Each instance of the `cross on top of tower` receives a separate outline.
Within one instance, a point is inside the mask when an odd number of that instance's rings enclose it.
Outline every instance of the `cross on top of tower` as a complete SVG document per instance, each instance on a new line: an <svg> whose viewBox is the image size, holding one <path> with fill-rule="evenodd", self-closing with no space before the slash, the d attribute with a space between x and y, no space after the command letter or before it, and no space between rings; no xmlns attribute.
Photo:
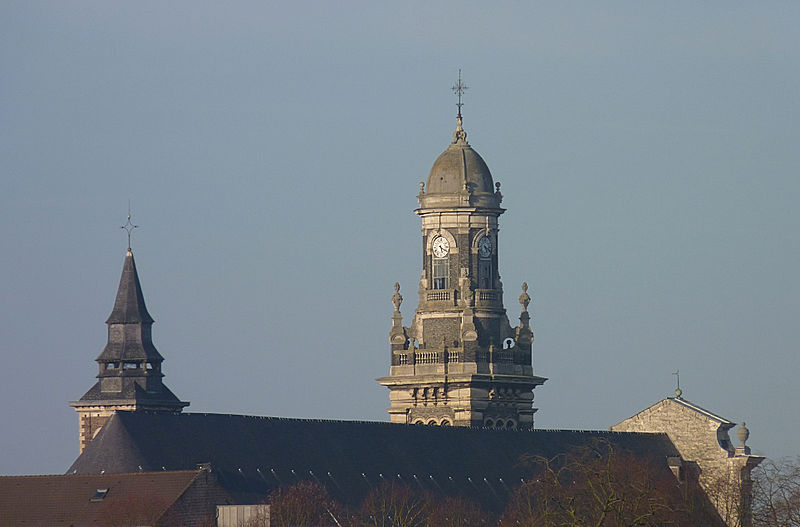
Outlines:
<svg viewBox="0 0 800 527"><path fill-rule="evenodd" d="M132 224L131 219L130 201L129 200L128 208L127 223L120 227L125 230L126 230L128 239L128 251L131 251L131 235L133 230L139 226Z"/></svg>
<svg viewBox="0 0 800 527"><path fill-rule="evenodd" d="M458 99L457 105L458 109L458 113L457 115L458 119L462 119L461 110L463 105L462 101L462 97L465 92L469 87L463 83L461 76L461 68L458 71L458 80L456 84L452 88L453 92L457 95Z"/></svg>
<svg viewBox="0 0 800 527"><path fill-rule="evenodd" d="M462 100L463 93L469 88L463 82L461 78L461 69L459 69L458 81L452 88L453 92L457 95L458 99L457 105L458 109L457 120L457 126L453 136L453 143L461 143L467 146L466 138L467 134L462 127L462 118L461 109L463 105Z"/></svg>

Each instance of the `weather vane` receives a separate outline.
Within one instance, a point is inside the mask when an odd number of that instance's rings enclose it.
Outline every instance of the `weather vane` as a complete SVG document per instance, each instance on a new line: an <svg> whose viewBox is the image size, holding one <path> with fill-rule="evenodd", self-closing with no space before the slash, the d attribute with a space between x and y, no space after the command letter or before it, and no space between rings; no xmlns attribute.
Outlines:
<svg viewBox="0 0 800 527"><path fill-rule="evenodd" d="M680 387L680 377L679 370L676 370L676 372L671 373L676 376L677 382L677 387L675 391L676 397L680 398L682 394L682 391Z"/></svg>
<svg viewBox="0 0 800 527"><path fill-rule="evenodd" d="M122 229L126 230L128 238L128 251L131 251L131 235L133 230L139 226L132 224L131 219L131 213L130 200L128 200L128 210L127 221L125 225L121 226Z"/></svg>
<svg viewBox="0 0 800 527"><path fill-rule="evenodd" d="M458 96L458 101L457 105L458 109L458 118L461 119L462 117L461 113L461 109L463 105L462 100L462 96L469 87L463 83L461 77L461 69L459 68L458 78L458 82L452 88L453 92Z"/></svg>

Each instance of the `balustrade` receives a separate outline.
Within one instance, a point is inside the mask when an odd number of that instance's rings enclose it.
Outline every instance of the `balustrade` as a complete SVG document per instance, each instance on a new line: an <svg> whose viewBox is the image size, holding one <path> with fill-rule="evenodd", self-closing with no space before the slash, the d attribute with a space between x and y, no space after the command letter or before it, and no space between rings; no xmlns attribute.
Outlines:
<svg viewBox="0 0 800 527"><path fill-rule="evenodd" d="M429 301L447 301L451 300L451 290L434 290L427 293L426 299Z"/></svg>

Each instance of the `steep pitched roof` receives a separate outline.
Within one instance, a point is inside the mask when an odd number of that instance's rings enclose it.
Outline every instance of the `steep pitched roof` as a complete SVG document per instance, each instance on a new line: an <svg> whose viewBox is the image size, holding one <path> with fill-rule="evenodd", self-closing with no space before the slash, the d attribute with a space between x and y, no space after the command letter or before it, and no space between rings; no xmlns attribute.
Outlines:
<svg viewBox="0 0 800 527"><path fill-rule="evenodd" d="M108 324L153 323L153 319L147 311L132 252L129 248L126 254L123 269L113 310L106 322Z"/></svg>
<svg viewBox="0 0 800 527"><path fill-rule="evenodd" d="M592 431L546 430L520 431L451 427L416 426L371 422L309 420L213 414L158 414L139 412L117 412L68 470L75 473L124 472L139 470L179 470L194 467L199 463L210 463L222 486L243 502L256 502L278 486L312 478L324 484L335 498L348 503L357 503L373 487L384 481L397 481L435 492L468 496L495 510L504 507L510 492L528 472L520 461L523 455L551 457L599 440L609 441L614 447L630 451L640 457L662 461L678 454L666 435Z"/></svg>
<svg viewBox="0 0 800 527"><path fill-rule="evenodd" d="M171 406L177 409L188 405L190 403L180 401L169 388L162 384L157 391L149 392L136 383L129 383L123 384L121 392L106 393L101 390L100 382L96 382L94 386L87 391L76 404L85 403L89 403L96 404L100 403L113 404L137 404L141 406Z"/></svg>
<svg viewBox="0 0 800 527"><path fill-rule="evenodd" d="M164 360L151 340L150 329L154 321L147 311L133 255L130 249L126 253L121 277L113 309L106 322L109 327L108 341L104 349L97 358L97 362L140 361L146 360L159 363ZM120 325L124 327L114 327Z"/></svg>
<svg viewBox="0 0 800 527"><path fill-rule="evenodd" d="M154 521L162 517L167 510L201 474L204 470L191 470L149 473L61 475L31 476L0 476L0 508L3 526L72 526L77 527L109 524L115 514L122 521L136 518Z"/></svg>

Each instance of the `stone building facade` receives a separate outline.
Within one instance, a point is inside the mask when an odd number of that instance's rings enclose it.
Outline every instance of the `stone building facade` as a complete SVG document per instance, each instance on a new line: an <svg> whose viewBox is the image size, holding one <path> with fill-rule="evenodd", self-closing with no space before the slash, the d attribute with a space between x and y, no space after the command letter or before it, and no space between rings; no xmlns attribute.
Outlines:
<svg viewBox="0 0 800 527"><path fill-rule="evenodd" d="M68 403L79 413L79 434L81 453L115 411L148 411L177 413L190 403L181 401L163 384L162 363L164 359L153 344L151 330L154 320L147 311L132 251L129 246L126 254L121 278L113 309L106 322L108 329L108 341L102 353L95 359L99 366L98 381L80 400Z"/></svg>
<svg viewBox="0 0 800 527"><path fill-rule="evenodd" d="M695 477L726 524L735 527L748 527L751 523L750 519L751 471L765 458L753 455L745 443L749 434L743 422L737 434L741 446L733 447L728 432L737 425L682 398L681 390L677 390L675 398L666 398L631 417L611 427L611 431L665 433L680 453L680 458L668 460L678 478Z"/></svg>
<svg viewBox="0 0 800 527"><path fill-rule="evenodd" d="M390 389L390 416L393 423L468 426L530 430L534 423L533 389L545 382L545 378L534 375L532 363L533 334L527 309L530 302L526 284L522 285L520 325L511 327L503 303L503 286L499 272L499 217L503 213L500 183L494 183L488 166L467 141L459 108L453 141L434 163L426 183L420 183L418 214L422 222L422 272L418 287L418 305L410 326L404 326L400 309L402 298L399 284L395 284L394 305L390 335L390 374L377 380Z"/></svg>

